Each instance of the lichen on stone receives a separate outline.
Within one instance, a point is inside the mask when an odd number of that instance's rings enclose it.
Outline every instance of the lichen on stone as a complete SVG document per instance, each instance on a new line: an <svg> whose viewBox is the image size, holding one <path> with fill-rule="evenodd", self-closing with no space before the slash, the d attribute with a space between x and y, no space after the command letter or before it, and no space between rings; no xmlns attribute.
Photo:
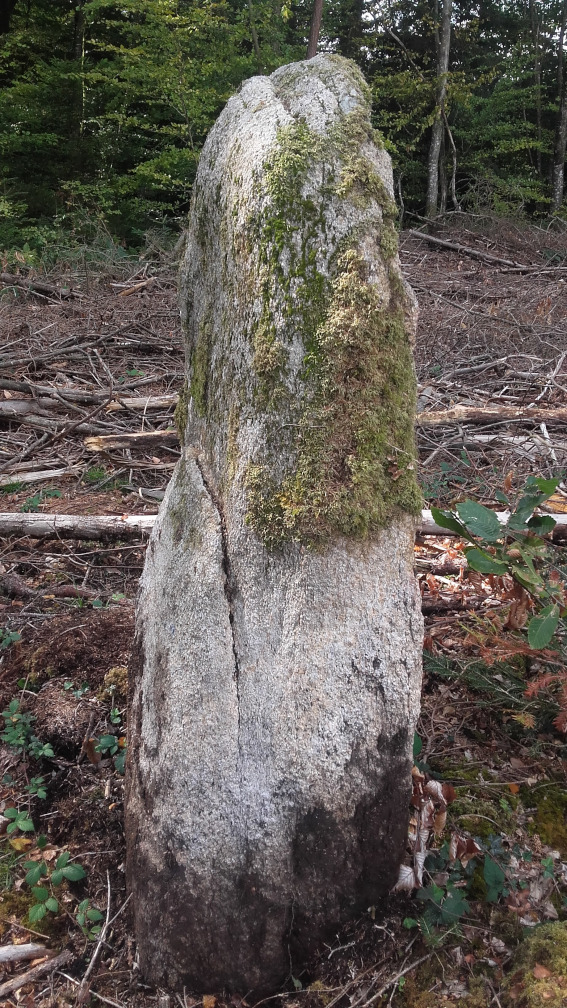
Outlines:
<svg viewBox="0 0 567 1008"><path fill-rule="evenodd" d="M189 386L190 393L193 399L196 409L201 416L205 415L207 399L207 392L211 334L208 324L204 323L201 327L191 357L191 380Z"/></svg>

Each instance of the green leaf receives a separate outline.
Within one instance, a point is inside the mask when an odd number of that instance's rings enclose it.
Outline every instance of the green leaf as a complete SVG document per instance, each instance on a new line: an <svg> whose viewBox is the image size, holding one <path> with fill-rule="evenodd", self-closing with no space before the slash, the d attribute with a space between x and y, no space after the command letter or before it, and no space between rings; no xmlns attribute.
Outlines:
<svg viewBox="0 0 567 1008"><path fill-rule="evenodd" d="M413 750L413 758L416 759L418 758L422 750L423 745L422 741L420 737L417 733L414 733Z"/></svg>
<svg viewBox="0 0 567 1008"><path fill-rule="evenodd" d="M457 505L457 513L469 532L487 542L494 542L502 538L504 531L495 513L477 502L472 500L467 500Z"/></svg>
<svg viewBox="0 0 567 1008"><path fill-rule="evenodd" d="M72 881L77 881L86 877L86 874L84 870L79 864L73 864L69 865L62 870L64 876L68 879Z"/></svg>
<svg viewBox="0 0 567 1008"><path fill-rule="evenodd" d="M56 886L60 885L63 880L64 876L63 874L63 870L54 870L51 876L51 881L52 885Z"/></svg>
<svg viewBox="0 0 567 1008"><path fill-rule="evenodd" d="M34 831L34 824L30 819L26 818L16 820L18 821L12 825L19 827L18 828L23 832L28 831Z"/></svg>
<svg viewBox="0 0 567 1008"><path fill-rule="evenodd" d="M550 515L533 515L527 523L528 527L537 534L544 535L550 533L555 527L557 523Z"/></svg>
<svg viewBox="0 0 567 1008"><path fill-rule="evenodd" d="M44 887L33 887L32 892L37 902L44 901L48 898L49 894L49 890Z"/></svg>
<svg viewBox="0 0 567 1008"><path fill-rule="evenodd" d="M97 921L102 920L104 915L98 910L95 908L90 908L86 914L87 918L92 921Z"/></svg>
<svg viewBox="0 0 567 1008"><path fill-rule="evenodd" d="M408 930L414 927L419 926L419 922L415 919L410 917L405 917L401 925Z"/></svg>
<svg viewBox="0 0 567 1008"><path fill-rule="evenodd" d="M16 808L6 808L3 813L4 817L12 820L17 819L19 813Z"/></svg>
<svg viewBox="0 0 567 1008"><path fill-rule="evenodd" d="M64 851L58 858L56 862L56 869L61 869L66 866L70 859L70 852Z"/></svg>
<svg viewBox="0 0 567 1008"><path fill-rule="evenodd" d="M484 861L483 875L487 886L487 894L486 898L488 902L496 902L502 891L503 885L505 881L505 873L501 867L492 858L487 855Z"/></svg>
<svg viewBox="0 0 567 1008"><path fill-rule="evenodd" d="M528 490L532 487L537 487L537 489L548 496L551 496L555 491L561 482L560 478L553 478L547 479L533 476L529 476L526 481L525 489Z"/></svg>
<svg viewBox="0 0 567 1008"><path fill-rule="evenodd" d="M28 913L28 917L31 922L36 922L40 920L46 916L47 911L46 907L44 903L40 903L31 907Z"/></svg>
<svg viewBox="0 0 567 1008"><path fill-rule="evenodd" d="M466 556L468 565L474 570L483 573L505 574L508 570L508 564L502 561L496 559L487 553L475 547L471 547L464 550Z"/></svg>
<svg viewBox="0 0 567 1008"><path fill-rule="evenodd" d="M38 863L33 862L25 877L25 881L31 886L35 886L39 881L42 876L46 875L47 871L45 863L43 861Z"/></svg>
<svg viewBox="0 0 567 1008"><path fill-rule="evenodd" d="M45 901L45 905L48 910L54 913L58 912L59 906L58 902L54 897L50 897Z"/></svg>
<svg viewBox="0 0 567 1008"><path fill-rule="evenodd" d="M443 528L446 528L456 533L467 540L472 541L467 529L454 517L450 513L442 511L438 508L432 507L431 510L432 517L436 524Z"/></svg>
<svg viewBox="0 0 567 1008"><path fill-rule="evenodd" d="M528 641L531 647L535 649L545 648L549 644L555 633L558 625L560 612L558 605L551 605L546 607L537 615L532 618L528 626Z"/></svg>

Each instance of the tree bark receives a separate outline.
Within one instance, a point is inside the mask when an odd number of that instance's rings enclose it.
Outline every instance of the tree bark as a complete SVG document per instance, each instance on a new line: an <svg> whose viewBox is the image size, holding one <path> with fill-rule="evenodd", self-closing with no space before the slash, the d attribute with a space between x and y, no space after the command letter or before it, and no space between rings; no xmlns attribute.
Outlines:
<svg viewBox="0 0 567 1008"><path fill-rule="evenodd" d="M452 0L442 0L441 30L439 41L437 62L435 117L433 123L428 158L427 170L426 217L431 218L436 217L439 198L439 163L445 126L444 121L445 106L447 90L447 77L449 66Z"/></svg>
<svg viewBox="0 0 567 1008"><path fill-rule="evenodd" d="M323 7L323 0L314 0L311 24L307 52L307 59L314 57L317 53L318 42L319 40Z"/></svg>
<svg viewBox="0 0 567 1008"><path fill-rule="evenodd" d="M10 29L11 19L14 11L17 4L17 0L0 0L0 35L7 34Z"/></svg>
<svg viewBox="0 0 567 1008"><path fill-rule="evenodd" d="M558 94L559 110L556 128L552 172L552 196L550 210L551 215L558 213L562 205L564 192L564 174L567 145L567 98L564 69L564 49L565 33L567 25L567 0L563 1L562 20L558 43L557 55L558 71Z"/></svg>

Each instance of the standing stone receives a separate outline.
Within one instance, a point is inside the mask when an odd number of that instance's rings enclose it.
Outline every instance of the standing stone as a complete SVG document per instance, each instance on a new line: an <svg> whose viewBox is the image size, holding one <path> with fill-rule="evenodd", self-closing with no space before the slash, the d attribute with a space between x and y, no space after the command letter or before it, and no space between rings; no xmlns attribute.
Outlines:
<svg viewBox="0 0 567 1008"><path fill-rule="evenodd" d="M421 505L414 465L415 379L410 345L416 310L398 263L390 160L370 126L368 91L356 66L337 56L320 56L247 81L229 102L205 142L194 191L180 284L187 345L187 383L177 414L184 448L150 541L139 601L127 803L128 867L141 969L148 981L204 991L267 992L298 971L315 947L345 919L385 897L396 878L406 835L412 741L419 699L422 622L412 569L415 517Z"/></svg>

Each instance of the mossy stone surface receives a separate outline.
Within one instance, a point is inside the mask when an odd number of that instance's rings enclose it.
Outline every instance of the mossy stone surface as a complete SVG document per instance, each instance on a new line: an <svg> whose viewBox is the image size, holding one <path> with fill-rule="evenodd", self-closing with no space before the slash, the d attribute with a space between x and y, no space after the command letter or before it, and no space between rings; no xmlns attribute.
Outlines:
<svg viewBox="0 0 567 1008"><path fill-rule="evenodd" d="M321 56L248 81L228 102L203 148L196 178L180 287L187 344L186 391L178 412L185 444L152 533L141 584L132 685L126 811L127 861L141 971L151 984L201 991L251 992L251 1003L280 990L291 970L295 976L346 919L385 899L396 879L407 836L412 746L419 704L423 623L413 568L416 511L421 507L414 466L415 381L411 350L416 305L402 278L395 248L392 173L388 155L374 143L367 90L357 67L338 56Z"/></svg>
<svg viewBox="0 0 567 1008"><path fill-rule="evenodd" d="M422 502L415 471L414 419L416 390L412 354L415 302L402 277L397 254L396 210L389 157L375 141L367 89L357 68L338 56L316 58L311 76L312 100L307 106L302 64L294 64L246 84L238 111L243 125L226 143L221 129L215 147L205 151L206 170L196 182L191 230L181 273L181 304L188 344L186 440L208 453L213 484L245 496L247 521L269 549L280 548L288 541L314 545L341 536L371 538L402 514L418 515ZM249 132L250 108L257 115L257 130ZM229 444L229 428L239 436Z"/></svg>

